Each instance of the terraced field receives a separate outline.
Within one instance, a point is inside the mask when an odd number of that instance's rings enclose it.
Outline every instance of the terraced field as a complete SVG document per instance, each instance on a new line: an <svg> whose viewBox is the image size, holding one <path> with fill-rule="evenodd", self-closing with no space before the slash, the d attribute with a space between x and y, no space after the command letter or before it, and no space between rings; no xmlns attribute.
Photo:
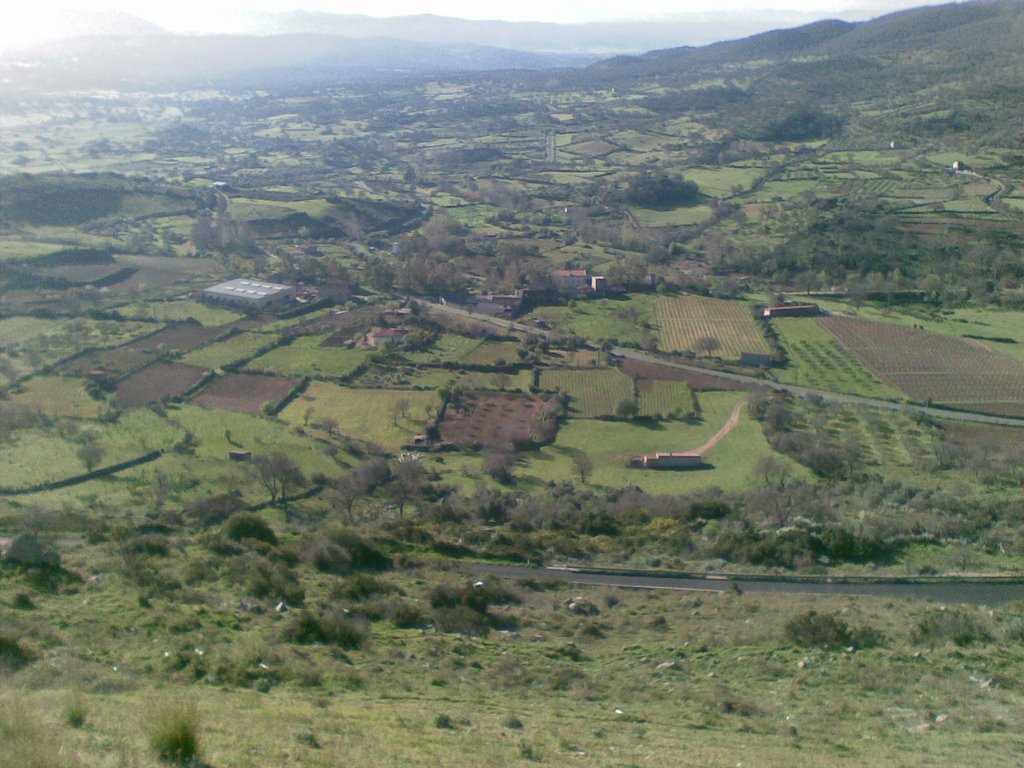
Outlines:
<svg viewBox="0 0 1024 768"><path fill-rule="evenodd" d="M711 353L724 359L739 359L742 352L768 354L772 351L753 316L751 306L744 302L723 300L693 295L661 297L655 305L657 321L660 328L659 349L670 352L698 351L698 341L704 338L713 339L720 345Z"/></svg>

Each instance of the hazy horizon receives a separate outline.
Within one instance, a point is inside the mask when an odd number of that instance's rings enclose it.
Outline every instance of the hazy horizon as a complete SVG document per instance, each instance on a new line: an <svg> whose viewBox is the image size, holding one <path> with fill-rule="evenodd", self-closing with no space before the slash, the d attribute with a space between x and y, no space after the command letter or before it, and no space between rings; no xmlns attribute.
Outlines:
<svg viewBox="0 0 1024 768"><path fill-rule="evenodd" d="M702 28L700 39L683 41L679 44L700 44L737 36L737 21L743 21L741 34L749 34L831 18L863 21L900 10L943 3L908 0L835 0L823 3L810 0L699 0L681 5L670 0L640 0L625 7L621 3L568 1L555 4L529 1L501 6L486 6L461 0L381 0L371 5L334 0L252 0L248 2L232 0L214 5L191 2L155 7L145 0L102 0L85 7L44 0L10 12L0 33L0 48L11 48L74 36L84 16L124 14L155 25L168 32L190 34L259 33L273 16L297 11L358 15L382 19L426 14L467 20L556 23L560 24L666 22L699 24ZM708 36L707 27L720 19L723 24L721 37Z"/></svg>

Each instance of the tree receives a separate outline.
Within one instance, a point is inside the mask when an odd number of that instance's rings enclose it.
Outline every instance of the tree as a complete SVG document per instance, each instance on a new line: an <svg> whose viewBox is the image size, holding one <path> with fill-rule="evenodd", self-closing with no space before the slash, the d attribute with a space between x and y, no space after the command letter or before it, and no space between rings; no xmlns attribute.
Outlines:
<svg viewBox="0 0 1024 768"><path fill-rule="evenodd" d="M86 440L77 450L76 455L84 464L88 473L91 473L95 467L99 464L103 456L103 449L94 437Z"/></svg>
<svg viewBox="0 0 1024 768"><path fill-rule="evenodd" d="M769 455L761 458L754 464L754 473L759 476L765 485L769 487L773 487L779 490L783 489L790 474L789 469L784 462L773 456Z"/></svg>
<svg viewBox="0 0 1024 768"><path fill-rule="evenodd" d="M586 483L589 476L593 469L593 463L590 457L585 453L578 451L573 454L572 460L574 468L578 475L582 483Z"/></svg>
<svg viewBox="0 0 1024 768"><path fill-rule="evenodd" d="M329 496L334 502L336 506L342 508L346 521L351 520L355 503L367 493L366 480L354 472L349 474L338 477L331 481L330 486Z"/></svg>
<svg viewBox="0 0 1024 768"><path fill-rule="evenodd" d="M620 401L617 405L615 411L617 417L624 420L632 420L639 414L639 408L635 400L631 398L627 398Z"/></svg>
<svg viewBox="0 0 1024 768"><path fill-rule="evenodd" d="M712 353L720 349L721 347L721 343L717 338L709 336L703 336L698 338L697 338L694 344L696 352L703 353L707 356L710 357Z"/></svg>
<svg viewBox="0 0 1024 768"><path fill-rule="evenodd" d="M388 487L391 497L399 507L399 516L404 516L404 509L407 503L419 496L422 491L426 473L425 469L418 459L410 457L404 457L398 463L393 480Z"/></svg>
<svg viewBox="0 0 1024 768"><path fill-rule="evenodd" d="M515 454L511 451L499 449L492 449L487 451L483 454L482 467L485 472L499 482L504 483L510 482L512 478L512 468L514 467L516 460Z"/></svg>
<svg viewBox="0 0 1024 768"><path fill-rule="evenodd" d="M269 456L258 456L254 458L253 464L258 480L268 491L271 495L271 502L275 503L279 500L286 501L288 489L306 484L306 478L296 463L285 453L278 451Z"/></svg>

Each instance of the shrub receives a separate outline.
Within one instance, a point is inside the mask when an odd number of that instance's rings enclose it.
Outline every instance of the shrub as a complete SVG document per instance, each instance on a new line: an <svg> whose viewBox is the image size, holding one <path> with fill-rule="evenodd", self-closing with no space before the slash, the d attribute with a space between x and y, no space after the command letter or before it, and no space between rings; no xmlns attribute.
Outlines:
<svg viewBox="0 0 1024 768"><path fill-rule="evenodd" d="M239 496L232 494L221 494L192 501L185 508L185 513L203 527L207 527L221 523L232 515L240 511L243 507L243 502Z"/></svg>
<svg viewBox="0 0 1024 768"><path fill-rule="evenodd" d="M387 582L368 574L357 574L337 585L332 592L332 596L354 600L362 600L372 595L393 593L398 591L397 587Z"/></svg>
<svg viewBox="0 0 1024 768"><path fill-rule="evenodd" d="M15 537L9 546L4 560L11 564L29 567L60 569L60 555L47 547L33 535L26 534Z"/></svg>
<svg viewBox="0 0 1024 768"><path fill-rule="evenodd" d="M277 538L271 527L260 517L254 513L239 512L232 515L226 522L224 526L224 533L230 540L241 541L245 539L251 539L273 545L277 545Z"/></svg>
<svg viewBox="0 0 1024 768"><path fill-rule="evenodd" d="M992 634L976 617L959 609L933 611L920 620L912 631L911 638L915 644L924 644L935 645L939 643L951 642L959 646L988 643L994 639Z"/></svg>
<svg viewBox="0 0 1024 768"><path fill-rule="evenodd" d="M247 581L247 592L253 596L260 598L280 599L295 604L301 604L304 600L305 592L297 574L285 565L280 563L271 563L264 560L258 560L254 566L250 566L251 572Z"/></svg>
<svg viewBox="0 0 1024 768"><path fill-rule="evenodd" d="M881 644L884 639L879 631L869 627L851 628L843 619L831 614L819 614L812 610L791 619L785 624L785 634L790 641L799 645L820 647L833 649L851 647L870 647Z"/></svg>
<svg viewBox="0 0 1024 768"><path fill-rule="evenodd" d="M75 729L83 727L86 721L88 710L86 703L83 698L81 692L75 690L71 695L67 704L65 711L66 720L69 726Z"/></svg>
<svg viewBox="0 0 1024 768"><path fill-rule="evenodd" d="M400 600L392 605L390 618L397 627L402 628L423 628L430 625L430 620L426 613L417 604L404 600Z"/></svg>
<svg viewBox="0 0 1024 768"><path fill-rule="evenodd" d="M329 537L332 542L346 551L350 559L350 566L352 570L386 570L392 568L392 560L371 542L353 531L345 528L336 528L331 533Z"/></svg>
<svg viewBox="0 0 1024 768"><path fill-rule="evenodd" d="M13 671L21 668L31 663L35 658L35 654L23 647L18 639L0 631L0 670L8 670Z"/></svg>
<svg viewBox="0 0 1024 768"><path fill-rule="evenodd" d="M180 765L188 764L198 757L200 748L198 715L193 705L177 702L162 705L150 718L150 744L160 759Z"/></svg>
<svg viewBox="0 0 1024 768"><path fill-rule="evenodd" d="M439 729L454 729L454 723L451 717L447 714L437 714L435 721L435 727Z"/></svg>
<svg viewBox="0 0 1024 768"><path fill-rule="evenodd" d="M344 610L337 608L328 608L318 611L303 611L294 617L284 632L284 638L289 641L305 644L319 643L336 645L345 649L356 649L361 647L368 641L370 632L369 626L365 621L347 614Z"/></svg>
<svg viewBox="0 0 1024 768"><path fill-rule="evenodd" d="M314 567L321 572L338 574L348 571L351 565L351 556L347 550L334 542L319 538L312 541L307 545L303 554L305 560Z"/></svg>

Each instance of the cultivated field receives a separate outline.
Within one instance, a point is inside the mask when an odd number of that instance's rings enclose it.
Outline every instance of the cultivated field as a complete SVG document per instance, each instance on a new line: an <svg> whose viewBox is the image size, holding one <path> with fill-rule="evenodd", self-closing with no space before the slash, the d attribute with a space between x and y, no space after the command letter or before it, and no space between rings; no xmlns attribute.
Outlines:
<svg viewBox="0 0 1024 768"><path fill-rule="evenodd" d="M476 394L463 397L459 403L447 405L444 417L439 425L442 439L462 447L473 448L485 446L508 448L531 442L546 442L554 434L557 406L544 396L490 395Z"/></svg>
<svg viewBox="0 0 1024 768"><path fill-rule="evenodd" d="M253 356L276 343L277 337L273 334L250 332L242 332L223 340L214 342L193 350L181 358L182 362L203 367L216 368L221 368Z"/></svg>
<svg viewBox="0 0 1024 768"><path fill-rule="evenodd" d="M309 375L314 377L331 378L343 377L349 375L364 363L369 353L363 350L349 349L324 344L329 337L319 336L302 336L297 338L290 344L278 347L253 360L246 366L249 370L276 373L287 376L298 376Z"/></svg>
<svg viewBox="0 0 1024 768"><path fill-rule="evenodd" d="M727 359L738 359L742 352L771 354L771 350L752 314L751 306L744 302L723 300L693 295L660 298L655 305L659 329L659 349L670 352L692 352L703 354L704 350L697 348L700 339L713 339L720 345L711 351L711 355Z"/></svg>
<svg viewBox="0 0 1024 768"><path fill-rule="evenodd" d="M70 358L55 368L58 373L81 376L93 371L101 371L108 376L118 378L153 361L154 357L147 352L120 348L89 352Z"/></svg>
<svg viewBox="0 0 1024 768"><path fill-rule="evenodd" d="M685 382L650 379L641 379L636 382L638 397L639 415L650 417L681 415L691 412L693 408L693 399L690 391Z"/></svg>
<svg viewBox="0 0 1024 768"><path fill-rule="evenodd" d="M52 418L66 417L93 418L98 415L103 403L90 395L82 379L62 376L36 376L27 380L14 391L9 393L9 401L12 405L40 413Z"/></svg>
<svg viewBox="0 0 1024 768"><path fill-rule="evenodd" d="M731 390L744 391L748 389L748 385L696 372L682 370L671 366L628 358L622 360L621 370L634 378L685 382L692 391L713 391L720 390L727 391Z"/></svg>
<svg viewBox="0 0 1024 768"><path fill-rule="evenodd" d="M787 354L788 362L784 367L772 368L772 375L779 381L792 384L885 399L899 399L902 395L897 389L883 382L869 370L855 357L835 341L814 318L777 318L770 322Z"/></svg>
<svg viewBox="0 0 1024 768"><path fill-rule="evenodd" d="M210 371L206 369L175 362L157 361L120 380L117 384L116 395L118 407L131 408L180 397L202 380Z"/></svg>
<svg viewBox="0 0 1024 768"><path fill-rule="evenodd" d="M614 415L617 407L623 400L634 401L633 381L616 368L587 370L583 369L546 369L541 372L540 387L545 390L559 390L571 396L570 413L585 418L591 418Z"/></svg>
<svg viewBox="0 0 1024 768"><path fill-rule="evenodd" d="M192 400L197 404L209 407L252 414L260 414L265 406L278 403L298 384L295 380L281 377L253 375L247 374L232 374L216 379Z"/></svg>
<svg viewBox="0 0 1024 768"><path fill-rule="evenodd" d="M128 349L152 352L157 352L163 350L173 350L181 352L186 352L203 345L225 334L225 329L205 327L196 323L180 323L163 329L155 333L128 343L123 348Z"/></svg>
<svg viewBox="0 0 1024 768"><path fill-rule="evenodd" d="M914 400L1011 415L1024 413L1024 364L995 353L980 341L950 337L916 329L841 317L833 316L819 319L822 326L884 381L905 392Z"/></svg>
<svg viewBox="0 0 1024 768"><path fill-rule="evenodd" d="M433 391L381 390L348 388L325 382L313 381L303 395L291 402L279 415L290 424L305 426L323 423L325 419L336 421L338 432L361 441L372 443L388 450L395 450L411 442L414 436L424 432L433 422L440 404L437 395Z"/></svg>

